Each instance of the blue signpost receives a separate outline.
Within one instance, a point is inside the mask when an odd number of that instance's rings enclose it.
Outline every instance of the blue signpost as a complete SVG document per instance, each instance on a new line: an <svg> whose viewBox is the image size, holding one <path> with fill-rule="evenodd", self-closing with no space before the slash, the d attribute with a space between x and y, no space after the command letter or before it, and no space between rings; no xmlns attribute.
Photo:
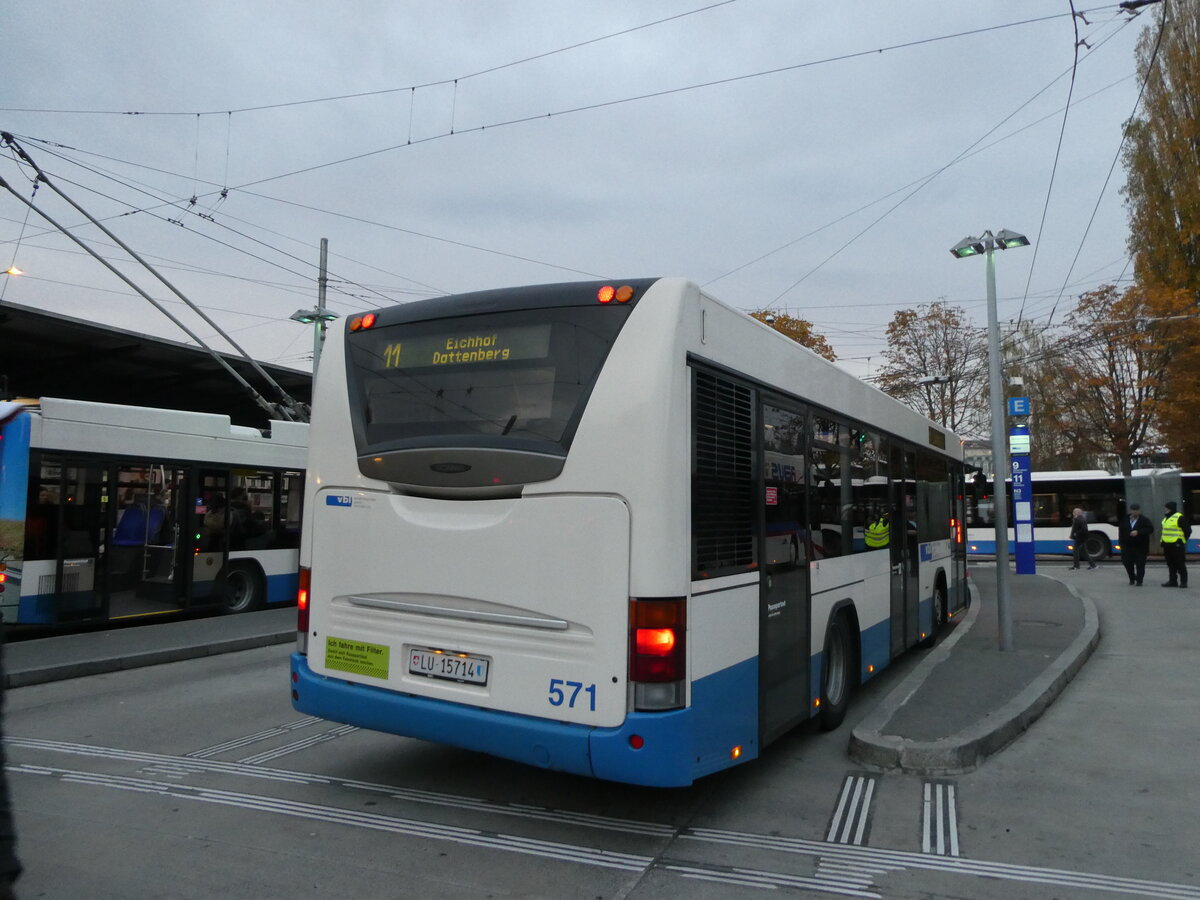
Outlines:
<svg viewBox="0 0 1200 900"><path fill-rule="evenodd" d="M1033 503L1033 489L1031 477L1030 444L1029 428L1024 425L1015 425L1010 428L1009 444L1014 515L1015 554L1016 574L1036 574L1036 567L1034 544ZM1024 400L1023 415L1028 415L1028 398L1011 398L1010 403L1010 414L1013 408L1013 400Z"/></svg>

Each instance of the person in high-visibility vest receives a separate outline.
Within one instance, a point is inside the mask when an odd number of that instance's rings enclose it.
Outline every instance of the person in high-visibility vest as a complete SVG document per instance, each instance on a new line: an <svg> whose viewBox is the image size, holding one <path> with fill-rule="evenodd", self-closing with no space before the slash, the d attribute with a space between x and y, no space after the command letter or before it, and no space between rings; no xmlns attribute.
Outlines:
<svg viewBox="0 0 1200 900"><path fill-rule="evenodd" d="M1178 511L1178 504L1174 501L1168 501L1165 505L1165 516L1161 523L1160 540L1168 570L1168 581L1161 586L1187 588L1186 545L1191 529Z"/></svg>
<svg viewBox="0 0 1200 900"><path fill-rule="evenodd" d="M867 526L864 536L865 545L869 549L876 549L885 548L889 545L890 537L890 518L888 514L884 514Z"/></svg>

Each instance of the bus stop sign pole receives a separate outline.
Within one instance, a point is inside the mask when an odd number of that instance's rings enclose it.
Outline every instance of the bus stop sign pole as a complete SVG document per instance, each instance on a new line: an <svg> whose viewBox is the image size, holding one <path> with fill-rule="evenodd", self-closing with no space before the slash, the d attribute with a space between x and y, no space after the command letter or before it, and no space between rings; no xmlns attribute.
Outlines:
<svg viewBox="0 0 1200 900"><path fill-rule="evenodd" d="M1031 478L1030 439L1029 428L1025 425L1013 425L1009 433L1009 448L1011 463L1011 477L1014 515L1015 559L1016 575L1036 574L1033 514L1033 492ZM1025 401L1024 414L1028 414L1028 400L1024 398L1010 398L1010 415L1023 413L1014 411L1013 399Z"/></svg>

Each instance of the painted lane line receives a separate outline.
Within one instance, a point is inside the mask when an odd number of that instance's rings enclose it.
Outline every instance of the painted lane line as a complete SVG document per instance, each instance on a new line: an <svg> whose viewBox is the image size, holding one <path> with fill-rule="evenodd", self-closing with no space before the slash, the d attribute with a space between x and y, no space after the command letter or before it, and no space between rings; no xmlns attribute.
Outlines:
<svg viewBox="0 0 1200 900"><path fill-rule="evenodd" d="M219 775L250 778L292 784L323 786L381 794L402 801L511 817L553 822L566 825L668 838L676 835L676 829L671 825L514 803L488 800L362 781L269 768L219 760L203 760L65 742L10 737L4 739L9 746L138 764L148 773L166 773L173 777L181 775Z"/></svg>
<svg viewBox="0 0 1200 900"><path fill-rule="evenodd" d="M923 787L923 818L922 853L958 857L959 853L956 799L956 785L948 782L926 782Z"/></svg>
<svg viewBox="0 0 1200 900"><path fill-rule="evenodd" d="M188 753L187 756L193 758L207 758L225 752L237 749L267 740L273 737L284 735L301 728L308 727L324 720L309 716L296 721L271 728Z"/></svg>
<svg viewBox="0 0 1200 900"><path fill-rule="evenodd" d="M827 833L826 840L833 843L861 845L865 842L877 776L851 774L846 776L841 793Z"/></svg>
<svg viewBox="0 0 1200 900"><path fill-rule="evenodd" d="M253 765L273 760L353 733L359 730L357 726L343 725L299 741L240 759L238 762L245 765Z"/></svg>
<svg viewBox="0 0 1200 900"><path fill-rule="evenodd" d="M883 896L877 892L860 888L817 876L800 876L731 867L707 867L694 863L684 864L665 861L656 864L655 868L681 875L682 877L724 884L768 889L791 888L851 897L878 898Z"/></svg>
<svg viewBox="0 0 1200 900"><path fill-rule="evenodd" d="M632 872L645 872L653 862L653 857L618 852L456 826L437 824L375 813L229 791L187 787L141 779L38 766L15 765L6 768L13 773L56 778L65 782L149 794L271 813L353 827L395 833L418 838L449 841L461 844Z"/></svg>
<svg viewBox="0 0 1200 900"><path fill-rule="evenodd" d="M1105 892L1164 898L1168 900L1200 900L1200 887L1181 884L1004 863L968 860L963 858L838 844L827 842L704 828L688 827L680 833L679 838L750 847L789 853L883 866L898 870L913 869L1020 882L1082 888Z"/></svg>
<svg viewBox="0 0 1200 900"><path fill-rule="evenodd" d="M1200 886L984 861L974 861L957 857L839 844L825 841L692 827L677 831L669 825L612 818L421 791L410 791L386 785L213 760L201 761L174 756L39 739L6 737L3 742L9 747L119 761L147 766L180 766L208 775L238 776L285 783L328 786L381 793L406 801L431 803L491 813L656 836L723 844L814 857L820 866L851 868L851 877L867 878L907 869L971 877L1174 900L1200 900ZM135 789L148 793L169 794L179 786L141 781ZM11 764L8 769L38 774L49 771L33 765L24 767ZM780 883L792 876L779 875Z"/></svg>

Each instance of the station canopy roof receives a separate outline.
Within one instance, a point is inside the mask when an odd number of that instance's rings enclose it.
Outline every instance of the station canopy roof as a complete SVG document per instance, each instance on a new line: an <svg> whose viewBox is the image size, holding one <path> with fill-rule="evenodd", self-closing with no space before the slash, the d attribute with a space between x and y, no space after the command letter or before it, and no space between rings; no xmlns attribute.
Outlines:
<svg viewBox="0 0 1200 900"><path fill-rule="evenodd" d="M8 303L0 304L0 390L15 398L56 397L89 401L227 414L235 424L262 428L268 424L268 415L241 384L201 348ZM311 404L311 374L304 371L259 363L296 401ZM269 402L279 398L246 360L231 354L219 354Z"/></svg>

